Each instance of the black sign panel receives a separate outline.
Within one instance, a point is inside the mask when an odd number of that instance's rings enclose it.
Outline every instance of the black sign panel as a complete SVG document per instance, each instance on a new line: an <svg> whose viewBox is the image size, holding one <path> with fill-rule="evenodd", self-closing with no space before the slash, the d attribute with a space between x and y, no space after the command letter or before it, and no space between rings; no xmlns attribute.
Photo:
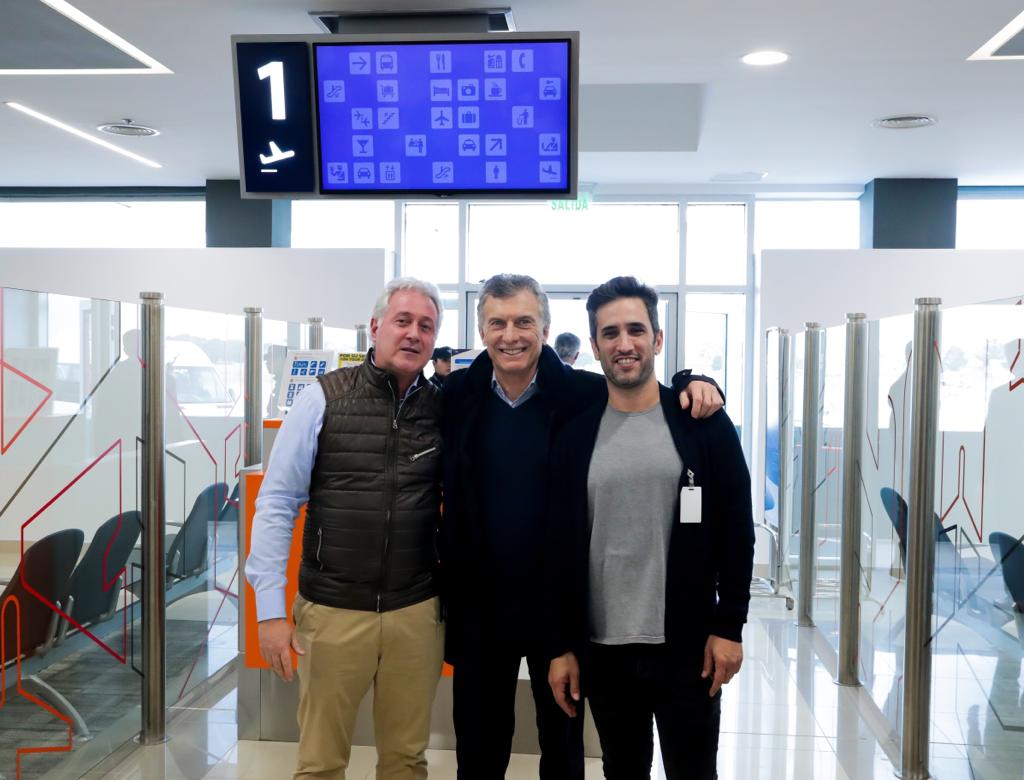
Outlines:
<svg viewBox="0 0 1024 780"><path fill-rule="evenodd" d="M236 43L236 76L243 176L243 191L251 193L311 193L316 191L310 88L309 45L303 42Z"/></svg>

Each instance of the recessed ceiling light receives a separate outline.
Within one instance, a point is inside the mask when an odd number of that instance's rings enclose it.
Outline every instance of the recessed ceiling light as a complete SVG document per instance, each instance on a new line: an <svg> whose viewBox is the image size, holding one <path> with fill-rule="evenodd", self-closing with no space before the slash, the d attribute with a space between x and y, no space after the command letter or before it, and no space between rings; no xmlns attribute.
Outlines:
<svg viewBox="0 0 1024 780"><path fill-rule="evenodd" d="M96 129L101 132L113 135L132 137L151 137L159 135L159 131L154 128L135 123L129 118L125 118L121 122L107 123L98 125Z"/></svg>
<svg viewBox="0 0 1024 780"><path fill-rule="evenodd" d="M873 126L884 129L912 129L930 126L937 124L937 119L931 116L925 115L917 115L909 114L907 115L898 115L880 118L873 121Z"/></svg>
<svg viewBox="0 0 1024 780"><path fill-rule="evenodd" d="M16 102L8 102L4 104L13 109L78 137L153 168L162 168L161 164L131 152L107 141L96 137Z"/></svg>
<svg viewBox="0 0 1024 780"><path fill-rule="evenodd" d="M789 55L785 52L770 50L763 50L749 53L743 56L740 60L745 64L757 66L765 66L781 64L785 62L789 59Z"/></svg>
<svg viewBox="0 0 1024 780"><path fill-rule="evenodd" d="M115 75L172 74L171 70L75 7L65 0L39 0L41 2L139 62L146 67L132 68L84 68L0 69L0 76L7 75Z"/></svg>

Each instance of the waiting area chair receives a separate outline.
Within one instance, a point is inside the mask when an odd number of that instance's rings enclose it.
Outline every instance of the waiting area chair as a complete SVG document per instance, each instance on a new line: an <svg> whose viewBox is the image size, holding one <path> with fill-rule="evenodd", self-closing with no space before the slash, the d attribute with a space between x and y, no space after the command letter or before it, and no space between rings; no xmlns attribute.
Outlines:
<svg viewBox="0 0 1024 780"><path fill-rule="evenodd" d="M46 536L27 548L13 577L0 596L0 628L3 632L5 653L2 662L5 667L44 653L51 648L55 640L59 617L59 613L26 587L26 583L43 598L62 610L68 604L71 576L84 543L84 532L78 529L65 529ZM22 686L71 719L75 731L83 740L91 737L81 714L58 691L35 675L29 675L22 680Z"/></svg>
<svg viewBox="0 0 1024 780"><path fill-rule="evenodd" d="M83 626L104 622L113 616L117 610L119 596L125 584L124 575L117 575L127 564L141 533L141 513L134 509L109 518L97 529L85 554L75 568L71 578L66 612L79 624ZM62 641L70 624L64 620L57 640Z"/></svg>
<svg viewBox="0 0 1024 780"><path fill-rule="evenodd" d="M996 561L1000 563L1000 567L1004 583L1018 613L1024 613L1024 547L1021 540L1002 532L994 532L990 534L989 539Z"/></svg>
<svg viewBox="0 0 1024 780"><path fill-rule="evenodd" d="M228 486L222 482L217 482L204 489L197 497L190 512L182 524L168 523L168 527L180 525L178 532L167 535L166 559L168 576L173 579L182 579L199 573L208 567L208 542L214 518L221 512L228 494Z"/></svg>

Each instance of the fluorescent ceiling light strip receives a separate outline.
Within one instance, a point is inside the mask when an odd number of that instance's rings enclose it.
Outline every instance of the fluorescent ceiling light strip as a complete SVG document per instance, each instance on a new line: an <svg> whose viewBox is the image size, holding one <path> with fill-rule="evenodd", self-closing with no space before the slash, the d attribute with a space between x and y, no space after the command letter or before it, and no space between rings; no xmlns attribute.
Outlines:
<svg viewBox="0 0 1024 780"><path fill-rule="evenodd" d="M58 69L0 69L0 75L106 75L110 74L131 75L154 74L172 74L172 71L133 45L64 0L38 0L52 9L146 66L142 68Z"/></svg>
<svg viewBox="0 0 1024 780"><path fill-rule="evenodd" d="M8 102L4 104L11 108L78 137L153 168L160 169L162 165L102 139L91 135L23 105L15 102Z"/></svg>
<svg viewBox="0 0 1024 780"><path fill-rule="evenodd" d="M1024 12L1022 12L973 54L967 60L1009 60L1024 59L1024 55L1011 55L993 56L997 51L1024 28Z"/></svg>

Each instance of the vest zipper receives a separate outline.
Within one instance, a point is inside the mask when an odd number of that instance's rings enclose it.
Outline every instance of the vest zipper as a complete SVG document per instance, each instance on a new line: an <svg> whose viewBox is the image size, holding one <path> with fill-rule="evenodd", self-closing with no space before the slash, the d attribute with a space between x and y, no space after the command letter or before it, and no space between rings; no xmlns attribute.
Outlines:
<svg viewBox="0 0 1024 780"><path fill-rule="evenodd" d="M438 449L436 446L430 448L419 453L414 454L409 457L410 462L415 462L422 457Z"/></svg>
<svg viewBox="0 0 1024 780"><path fill-rule="evenodd" d="M377 612L382 612L382 599L388 578L390 566L389 553L392 517L397 497L397 488L398 442L399 421L405 402L421 388L418 386L409 391L400 402L394 388L389 380L388 386L392 396L395 411L392 421L392 434L388 440L389 450L386 450L386 472L387 481L386 488L387 508L385 518L384 540L381 558L381 570L377 598Z"/></svg>
<svg viewBox="0 0 1024 780"><path fill-rule="evenodd" d="M316 559L320 566L320 570L323 571L323 563L321 559L322 535L322 527L317 528L317 535L318 539L316 553Z"/></svg>

